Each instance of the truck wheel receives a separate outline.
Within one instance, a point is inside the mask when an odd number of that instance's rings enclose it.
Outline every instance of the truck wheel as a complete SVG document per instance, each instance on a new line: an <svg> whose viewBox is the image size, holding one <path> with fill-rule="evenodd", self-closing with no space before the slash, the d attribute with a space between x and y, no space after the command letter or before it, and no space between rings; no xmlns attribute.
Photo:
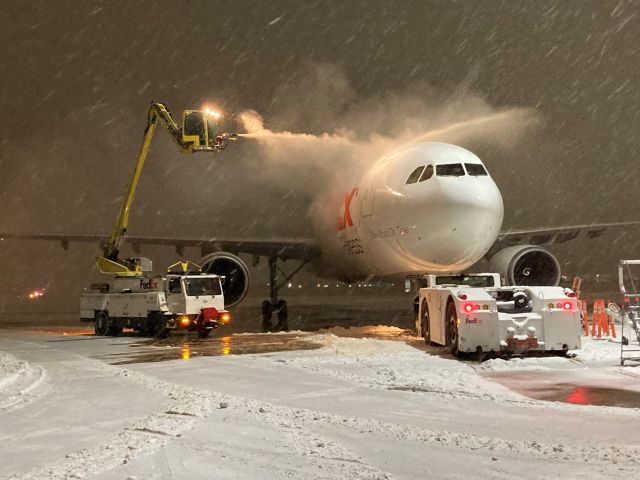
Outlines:
<svg viewBox="0 0 640 480"><path fill-rule="evenodd" d="M209 329L201 329L197 331L198 338L204 339L208 338L211 332L211 330Z"/></svg>
<svg viewBox="0 0 640 480"><path fill-rule="evenodd" d="M421 334L424 339L426 345L430 345L430 321L428 308L428 304L426 300L424 300L422 306L421 330Z"/></svg>
<svg viewBox="0 0 640 480"><path fill-rule="evenodd" d="M158 314L153 316L151 323L152 333L155 338L166 338L169 333L167 326L167 320L164 315Z"/></svg>
<svg viewBox="0 0 640 480"><path fill-rule="evenodd" d="M111 336L118 336L123 333L123 328L121 324L115 319L109 319L109 324L106 335Z"/></svg>
<svg viewBox="0 0 640 480"><path fill-rule="evenodd" d="M109 320L107 314L104 312L99 312L95 314L94 325L95 335L104 336L108 335L108 328Z"/></svg>
<svg viewBox="0 0 640 480"><path fill-rule="evenodd" d="M447 341L447 345L450 349L450 351L454 356L458 356L459 352L458 320L455 303L452 301L450 301L447 306L446 312L447 324L446 322Z"/></svg>

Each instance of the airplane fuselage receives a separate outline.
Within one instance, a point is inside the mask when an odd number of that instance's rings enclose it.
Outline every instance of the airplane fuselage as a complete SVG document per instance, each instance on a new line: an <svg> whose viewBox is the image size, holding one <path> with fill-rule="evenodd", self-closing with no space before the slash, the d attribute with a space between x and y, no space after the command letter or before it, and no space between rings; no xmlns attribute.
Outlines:
<svg viewBox="0 0 640 480"><path fill-rule="evenodd" d="M503 217L503 201L498 188L478 157L464 148L444 143L423 143L409 146L384 156L367 172L362 180L347 193L341 206L334 227L325 226L324 232L317 232L325 246L322 254L321 269L348 281L365 277L392 277L418 273L459 272L469 268L486 254L500 233Z"/></svg>

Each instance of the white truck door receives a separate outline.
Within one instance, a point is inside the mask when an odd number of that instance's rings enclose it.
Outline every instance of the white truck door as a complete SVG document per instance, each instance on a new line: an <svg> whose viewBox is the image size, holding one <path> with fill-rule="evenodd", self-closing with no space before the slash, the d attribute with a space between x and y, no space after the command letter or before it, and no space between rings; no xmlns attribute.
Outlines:
<svg viewBox="0 0 640 480"><path fill-rule="evenodd" d="M186 308L185 297L183 291L182 277L167 277L167 287L166 298L169 311L173 313L184 313Z"/></svg>

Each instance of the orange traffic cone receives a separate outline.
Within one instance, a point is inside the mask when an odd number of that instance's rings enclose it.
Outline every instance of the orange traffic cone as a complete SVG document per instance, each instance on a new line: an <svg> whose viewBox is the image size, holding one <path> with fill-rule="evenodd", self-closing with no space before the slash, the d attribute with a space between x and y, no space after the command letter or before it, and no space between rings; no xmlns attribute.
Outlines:
<svg viewBox="0 0 640 480"><path fill-rule="evenodd" d="M610 336L609 320L607 314L605 310L605 301L601 299L601 304L600 308L601 314L601 322L602 320L604 334L607 336Z"/></svg>
<svg viewBox="0 0 640 480"><path fill-rule="evenodd" d="M587 313L587 302L579 300L581 310L582 314L582 322L584 334L585 336L589 336L588 314Z"/></svg>

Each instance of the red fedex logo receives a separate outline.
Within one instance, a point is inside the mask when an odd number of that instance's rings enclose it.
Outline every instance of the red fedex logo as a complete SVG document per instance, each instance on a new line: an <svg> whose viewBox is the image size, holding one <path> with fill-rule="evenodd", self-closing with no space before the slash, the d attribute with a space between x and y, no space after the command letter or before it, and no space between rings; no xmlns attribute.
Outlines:
<svg viewBox="0 0 640 480"><path fill-rule="evenodd" d="M337 231L342 231L348 227L352 227L353 223L350 211L350 206L353 198L357 190L358 189L354 187L351 192L346 195L344 199L344 207L343 216L338 221L337 227Z"/></svg>

